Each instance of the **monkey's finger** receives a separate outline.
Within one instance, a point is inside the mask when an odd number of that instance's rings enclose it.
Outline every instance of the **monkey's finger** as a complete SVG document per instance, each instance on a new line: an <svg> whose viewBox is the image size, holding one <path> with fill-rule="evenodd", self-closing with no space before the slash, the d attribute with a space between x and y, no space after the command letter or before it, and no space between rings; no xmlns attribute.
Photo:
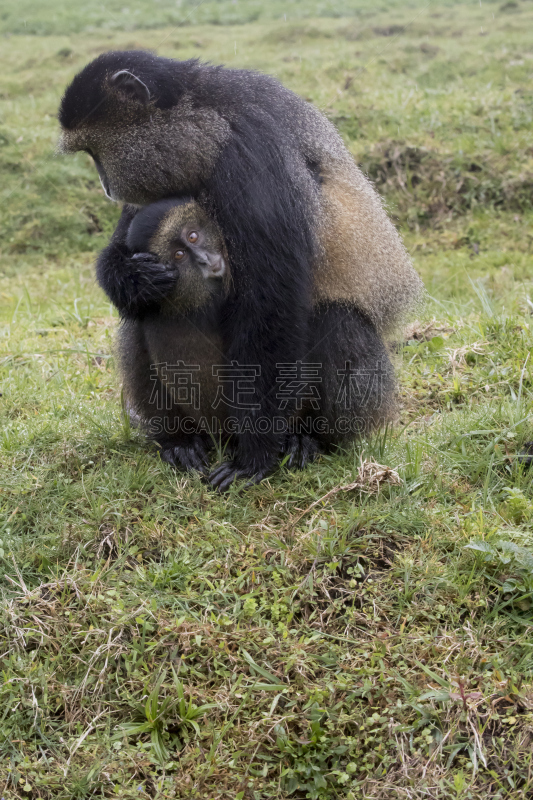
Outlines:
<svg viewBox="0 0 533 800"><path fill-rule="evenodd" d="M181 455L181 448L177 446L173 446L160 450L160 456L161 460L167 463L176 468L183 467Z"/></svg>
<svg viewBox="0 0 533 800"><path fill-rule="evenodd" d="M152 282L154 286L158 286L171 287L177 282L178 274L177 270L161 265L161 272L154 273Z"/></svg>
<svg viewBox="0 0 533 800"><path fill-rule="evenodd" d="M270 468L265 468L257 472L251 476L248 470L236 467L232 462L226 462L211 473L208 479L212 486L222 493L226 492L236 480L247 478L249 479L242 488L243 491L255 484L259 483L270 473Z"/></svg>
<svg viewBox="0 0 533 800"><path fill-rule="evenodd" d="M245 475L245 471L237 467L234 462L229 461L222 464L210 473L209 477L209 481L214 488L221 492L227 491L230 487L232 483L240 477Z"/></svg>
<svg viewBox="0 0 533 800"><path fill-rule="evenodd" d="M139 279L143 279L149 285L155 285L159 282L167 282L171 279L174 280L178 273L172 268L158 262L136 262L134 274Z"/></svg>
<svg viewBox="0 0 533 800"><path fill-rule="evenodd" d="M299 469L303 469L315 460L319 451L319 446L315 439L307 435L303 435L300 440L300 448L297 466Z"/></svg>
<svg viewBox="0 0 533 800"><path fill-rule="evenodd" d="M194 440L193 445L195 451L199 459L201 460L202 464L206 465L208 460L208 451L203 441L199 438Z"/></svg>
<svg viewBox="0 0 533 800"><path fill-rule="evenodd" d="M286 441L284 449L284 453L289 456L286 462L287 468L303 469L310 463L314 461L319 451L319 446L316 440L312 437L306 434L299 435L293 433Z"/></svg>
<svg viewBox="0 0 533 800"><path fill-rule="evenodd" d="M136 253L131 256L131 259L135 261L153 261L157 262L159 261L158 257L154 254L150 253Z"/></svg>
<svg viewBox="0 0 533 800"><path fill-rule="evenodd" d="M186 448L186 458L189 465L187 469L194 469L202 474L206 474L206 465L202 459L195 450L194 445Z"/></svg>
<svg viewBox="0 0 533 800"><path fill-rule="evenodd" d="M142 276L150 284L157 285L162 283L165 284L170 284L175 282L178 277L179 273L178 269L172 266L158 262L143 262L142 266L137 266L137 275Z"/></svg>
<svg viewBox="0 0 533 800"><path fill-rule="evenodd" d="M297 435L291 435L288 439L285 445L284 452L288 457L286 465L289 469L292 468L298 456L299 448L299 443Z"/></svg>
<svg viewBox="0 0 533 800"><path fill-rule="evenodd" d="M175 452L175 448L171 447L169 448L161 449L159 452L160 459L164 462L169 464L174 467L177 466L176 461Z"/></svg>
<svg viewBox="0 0 533 800"><path fill-rule="evenodd" d="M218 485L229 475L234 473L236 469L234 463L230 461L224 462L212 471L209 476L209 480L212 485L216 488L218 488Z"/></svg>
<svg viewBox="0 0 533 800"><path fill-rule="evenodd" d="M266 478L271 470L268 468L259 471L244 485L243 490L250 488L250 487L259 483Z"/></svg>
<svg viewBox="0 0 533 800"><path fill-rule="evenodd" d="M205 475L205 466L195 452L192 447L187 447L179 445L172 447L166 448L160 452L161 459L172 466L187 471L197 471Z"/></svg>
<svg viewBox="0 0 533 800"><path fill-rule="evenodd" d="M160 258L152 254L143 253L130 256L129 262L132 270L135 275L151 280L157 279L160 276L177 275L178 271L173 265L161 263Z"/></svg>

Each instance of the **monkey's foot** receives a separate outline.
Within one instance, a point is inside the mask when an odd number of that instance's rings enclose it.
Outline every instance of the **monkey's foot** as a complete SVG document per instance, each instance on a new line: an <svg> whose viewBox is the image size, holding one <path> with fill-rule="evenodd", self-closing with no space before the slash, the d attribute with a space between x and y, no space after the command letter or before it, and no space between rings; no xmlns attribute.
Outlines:
<svg viewBox="0 0 533 800"><path fill-rule="evenodd" d="M206 446L200 437L192 437L185 444L167 445L160 450L160 454L161 460L166 462L179 469L190 471L197 471L204 475L206 474L208 455Z"/></svg>
<svg viewBox="0 0 533 800"><path fill-rule="evenodd" d="M318 443L315 439L306 434L289 434L283 446L283 453L287 459L284 464L289 468L303 469L309 464L313 462L320 450Z"/></svg>
<svg viewBox="0 0 533 800"><path fill-rule="evenodd" d="M223 463L211 472L208 479L212 486L220 492L225 492L230 488L234 481L241 479L249 479L243 488L247 488L262 481L271 472L271 466L261 468L255 471L249 468L240 468L235 461L228 461Z"/></svg>

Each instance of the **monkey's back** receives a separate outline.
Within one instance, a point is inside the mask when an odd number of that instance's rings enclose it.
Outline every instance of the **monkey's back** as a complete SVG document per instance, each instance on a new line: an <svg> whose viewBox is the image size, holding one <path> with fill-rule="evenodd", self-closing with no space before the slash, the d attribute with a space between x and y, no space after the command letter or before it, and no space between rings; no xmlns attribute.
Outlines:
<svg viewBox="0 0 533 800"><path fill-rule="evenodd" d="M275 119L280 132L278 145L291 165L293 175L298 176L306 194L309 212L316 215L317 256L313 276L313 291L315 304L333 302L355 307L366 314L380 332L387 333L395 329L416 303L423 291L423 286L397 231L385 210L381 197L354 161L336 128L321 111L269 76L244 70L229 70L218 67L207 67L198 74L203 94L216 107L224 107L229 121L244 107L248 116L259 118L266 113ZM309 169L315 173L315 181L309 179ZM236 96L240 102L238 109L233 106Z"/></svg>
<svg viewBox="0 0 533 800"><path fill-rule="evenodd" d="M397 231L386 212L380 196L358 166L344 144L335 126L315 107L298 99L304 105L299 105L297 124L294 128L300 147L309 162L319 165L320 180L319 223L318 227L319 255L315 268L313 285L315 302L339 302L349 306L354 305L368 316L381 332L391 331L413 307L422 293L423 286Z"/></svg>

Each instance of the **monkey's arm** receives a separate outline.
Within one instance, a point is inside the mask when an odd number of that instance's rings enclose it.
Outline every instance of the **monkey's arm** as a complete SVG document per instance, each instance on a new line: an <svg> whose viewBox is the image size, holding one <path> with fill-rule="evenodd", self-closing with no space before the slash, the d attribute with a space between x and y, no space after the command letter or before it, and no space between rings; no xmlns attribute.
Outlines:
<svg viewBox="0 0 533 800"><path fill-rule="evenodd" d="M123 210L116 229L109 244L99 255L96 266L97 281L123 317L133 319L139 318L151 311L158 309L162 300L175 288L178 273L169 266L161 264L156 256L149 253L141 253L133 254L125 244L128 228L137 210L129 206L125 206Z"/></svg>
<svg viewBox="0 0 533 800"><path fill-rule="evenodd" d="M283 419L274 424L276 417L286 418L287 411L280 411L277 378L280 364L295 363L304 358L308 347L308 324L311 308L311 271L315 250L315 241L312 228L315 184L291 145L267 115L234 124L234 135L221 155L207 189L214 214L226 241L233 280L234 290L227 302L223 322L227 361L237 361L240 366L260 368L251 393L246 395L247 407L231 410L241 423L234 460L223 464L211 474L211 483L221 490L226 490L236 478L248 478L255 482L261 480L277 463L285 434L279 432Z"/></svg>

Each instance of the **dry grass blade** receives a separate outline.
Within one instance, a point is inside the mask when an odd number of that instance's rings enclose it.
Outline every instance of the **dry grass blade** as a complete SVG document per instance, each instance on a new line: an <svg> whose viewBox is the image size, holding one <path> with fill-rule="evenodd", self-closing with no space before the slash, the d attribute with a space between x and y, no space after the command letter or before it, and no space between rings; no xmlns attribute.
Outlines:
<svg viewBox="0 0 533 800"><path fill-rule="evenodd" d="M371 460L361 460L361 464L359 468L357 480L349 484L340 485L330 490L324 495L315 501L296 518L292 523L292 528L306 515L314 508L339 493L348 491L359 490L369 494L378 494L382 484L386 483L390 485L401 485L401 479L396 470Z"/></svg>
<svg viewBox="0 0 533 800"><path fill-rule="evenodd" d="M455 333L455 328L443 323L438 322L434 317L431 321L427 322L416 320L409 324L404 331L404 341L414 340L419 341L427 341L438 335Z"/></svg>
<svg viewBox="0 0 533 800"><path fill-rule="evenodd" d="M483 348L487 346L488 342L479 341L472 344L463 345L462 347L449 350L449 362L452 369L453 376L455 376L457 369L463 368L466 364L465 356L469 353L477 354L478 355L483 353Z"/></svg>

